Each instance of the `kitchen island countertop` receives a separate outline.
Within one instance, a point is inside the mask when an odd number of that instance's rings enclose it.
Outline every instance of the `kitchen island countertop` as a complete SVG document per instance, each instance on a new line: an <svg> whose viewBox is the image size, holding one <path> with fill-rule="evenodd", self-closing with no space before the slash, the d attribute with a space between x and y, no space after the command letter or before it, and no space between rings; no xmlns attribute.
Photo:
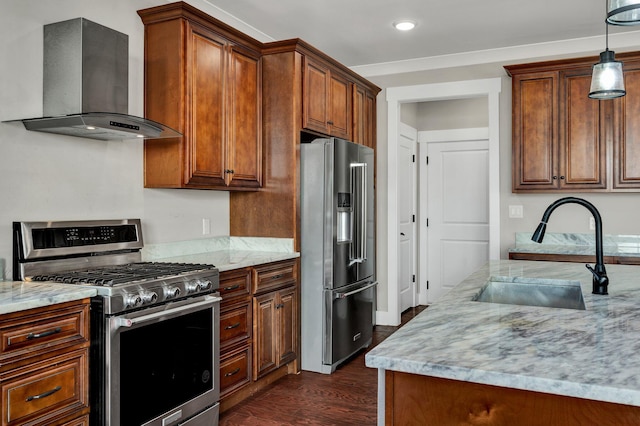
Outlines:
<svg viewBox="0 0 640 426"><path fill-rule="evenodd" d="M96 296L96 290L77 286L73 286L48 282L0 281L0 314L4 314L66 302Z"/></svg>
<svg viewBox="0 0 640 426"><path fill-rule="evenodd" d="M610 279L609 296L591 295L592 276L582 263L501 260L491 261L366 354L366 365L374 368L456 380L636 406L640 405L640 267L627 265L605 265ZM563 309L477 302L471 300L491 276L524 277L580 281L587 310Z"/></svg>

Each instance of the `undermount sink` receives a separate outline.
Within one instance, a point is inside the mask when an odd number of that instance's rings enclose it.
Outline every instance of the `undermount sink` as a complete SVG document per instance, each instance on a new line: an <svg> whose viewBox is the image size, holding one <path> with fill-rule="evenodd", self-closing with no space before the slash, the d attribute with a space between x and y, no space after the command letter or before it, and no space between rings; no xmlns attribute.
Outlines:
<svg viewBox="0 0 640 426"><path fill-rule="evenodd" d="M488 281L472 299L473 301L504 304L536 306L543 307L585 310L583 295L579 281L533 278L496 276L490 277Z"/></svg>

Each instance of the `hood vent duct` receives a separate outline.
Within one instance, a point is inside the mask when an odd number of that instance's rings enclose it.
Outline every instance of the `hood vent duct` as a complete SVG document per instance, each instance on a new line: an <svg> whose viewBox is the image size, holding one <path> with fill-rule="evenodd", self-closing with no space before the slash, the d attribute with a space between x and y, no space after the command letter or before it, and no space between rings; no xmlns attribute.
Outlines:
<svg viewBox="0 0 640 426"><path fill-rule="evenodd" d="M128 115L128 72L129 56L127 35L95 23L84 18L78 18L44 26L43 117L13 121L22 121L26 129L101 140L112 140L181 137L180 133L162 124L140 117Z"/></svg>

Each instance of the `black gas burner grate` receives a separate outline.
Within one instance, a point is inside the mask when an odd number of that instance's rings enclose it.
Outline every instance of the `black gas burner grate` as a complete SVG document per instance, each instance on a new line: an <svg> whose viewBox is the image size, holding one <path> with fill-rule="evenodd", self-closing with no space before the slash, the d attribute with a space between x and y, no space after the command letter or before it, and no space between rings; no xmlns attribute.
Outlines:
<svg viewBox="0 0 640 426"><path fill-rule="evenodd" d="M107 286L111 287L122 284L126 284L138 281L152 280L167 277L174 277L191 272L216 269L213 265L203 264L175 263L151 262L141 262L121 265L110 266L86 270L82 270L50 274L44 274L31 277L32 281L50 281L73 284L86 284L100 286Z"/></svg>

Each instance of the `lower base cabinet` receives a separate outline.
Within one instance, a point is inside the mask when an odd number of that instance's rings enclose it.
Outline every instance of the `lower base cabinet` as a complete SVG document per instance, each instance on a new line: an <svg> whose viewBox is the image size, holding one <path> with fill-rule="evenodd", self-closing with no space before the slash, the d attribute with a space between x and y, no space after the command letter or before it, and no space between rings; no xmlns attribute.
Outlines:
<svg viewBox="0 0 640 426"><path fill-rule="evenodd" d="M237 404L271 382L296 370L295 361L298 356L299 327L298 318L298 260L292 259L233 270L220 272L220 291L222 298L220 320L220 374L221 412Z"/></svg>
<svg viewBox="0 0 640 426"><path fill-rule="evenodd" d="M295 331L296 322L295 318L296 292L295 286L267 293L254 298L255 336L255 377L259 378L295 359L296 354Z"/></svg>
<svg viewBox="0 0 640 426"><path fill-rule="evenodd" d="M506 426L510 425L527 426L582 426L587 425L610 426L628 426L640 424L640 407L631 406L542 393L425 376L387 371L385 375L385 425L437 425L441 426L476 425Z"/></svg>
<svg viewBox="0 0 640 426"><path fill-rule="evenodd" d="M0 426L36 425L59 426L73 426L88 425L89 402L88 398L89 316L89 298L8 314L0 315L0 393L2 398Z"/></svg>

